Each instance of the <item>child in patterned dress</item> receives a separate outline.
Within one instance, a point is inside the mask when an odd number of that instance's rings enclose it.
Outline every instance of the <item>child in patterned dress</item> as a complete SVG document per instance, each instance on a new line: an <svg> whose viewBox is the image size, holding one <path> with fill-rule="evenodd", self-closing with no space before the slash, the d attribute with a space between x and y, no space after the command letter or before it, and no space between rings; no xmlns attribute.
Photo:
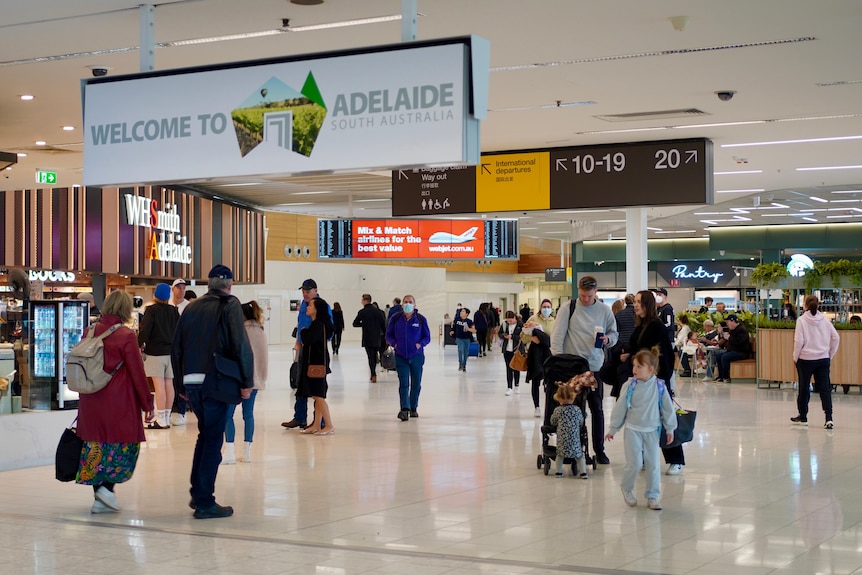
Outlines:
<svg viewBox="0 0 862 575"><path fill-rule="evenodd" d="M584 422L583 413L578 406L573 405L576 393L572 386L560 385L553 399L561 405L554 409L550 419L551 424L557 427L557 449L556 453L557 477L563 477L563 466L565 458L576 459L581 479L588 479L586 462L580 439L580 429Z"/></svg>

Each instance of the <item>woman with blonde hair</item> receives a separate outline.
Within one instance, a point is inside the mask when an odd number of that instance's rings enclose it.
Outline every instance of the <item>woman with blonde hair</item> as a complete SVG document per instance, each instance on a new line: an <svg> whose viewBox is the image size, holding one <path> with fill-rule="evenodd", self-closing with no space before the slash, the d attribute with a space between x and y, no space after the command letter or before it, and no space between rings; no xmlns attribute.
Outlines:
<svg viewBox="0 0 862 575"><path fill-rule="evenodd" d="M268 345L264 330L264 319L263 310L255 300L242 304L242 310L245 318L244 325L254 356L254 369L253 386L250 397L242 400L242 414L244 425L244 443L243 462L251 463L251 454L255 425L253 412L257 393L265 388L266 381L268 377ZM228 407L224 450L222 464L236 464L235 443L236 430L234 420L236 405L230 403Z"/></svg>
<svg viewBox="0 0 862 575"><path fill-rule="evenodd" d="M93 486L95 500L91 508L91 513L115 512L121 510L114 492L115 484L127 481L132 477L140 450L140 443L146 440L140 414L144 411L148 421L153 417L153 397L149 389L142 359L135 335L132 330L122 325L130 320L133 307L132 299L127 293L117 290L108 295L103 304L99 322L86 329L98 336L111 328L116 330L103 339L105 372L116 372L104 388L94 393L80 395L78 408L77 433L84 442L76 483Z"/></svg>

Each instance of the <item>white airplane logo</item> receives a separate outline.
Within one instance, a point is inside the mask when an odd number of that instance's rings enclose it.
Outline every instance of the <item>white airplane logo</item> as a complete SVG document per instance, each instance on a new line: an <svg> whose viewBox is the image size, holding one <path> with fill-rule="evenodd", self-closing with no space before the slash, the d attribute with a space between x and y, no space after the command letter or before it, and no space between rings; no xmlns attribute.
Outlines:
<svg viewBox="0 0 862 575"><path fill-rule="evenodd" d="M433 244L461 244L476 240L475 235L479 227L472 227L460 235L456 235L448 232L436 232L431 235L428 241Z"/></svg>

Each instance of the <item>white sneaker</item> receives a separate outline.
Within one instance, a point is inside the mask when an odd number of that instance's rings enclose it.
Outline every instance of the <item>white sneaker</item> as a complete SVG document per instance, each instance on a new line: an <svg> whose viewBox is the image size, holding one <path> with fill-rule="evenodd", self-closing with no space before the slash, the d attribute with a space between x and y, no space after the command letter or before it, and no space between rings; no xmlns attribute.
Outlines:
<svg viewBox="0 0 862 575"><path fill-rule="evenodd" d="M625 503L631 507L636 507L638 502L631 491L627 491L621 488Z"/></svg>
<svg viewBox="0 0 862 575"><path fill-rule="evenodd" d="M121 508L114 493L102 485L95 493L95 498L100 502L112 510L119 511Z"/></svg>
<svg viewBox="0 0 862 575"><path fill-rule="evenodd" d="M707 375L704 377L703 377L702 381L707 382L712 381L714 377Z"/></svg>
<svg viewBox="0 0 862 575"><path fill-rule="evenodd" d="M539 407L536 407L534 411L534 416L537 417L537 418L543 416Z"/></svg>
<svg viewBox="0 0 862 575"><path fill-rule="evenodd" d="M236 464L235 449L235 443L224 443L224 449L221 464L224 465L231 465Z"/></svg>
<svg viewBox="0 0 862 575"><path fill-rule="evenodd" d="M515 392L516 394L520 394L520 388L519 386L515 386Z"/></svg>
<svg viewBox="0 0 862 575"><path fill-rule="evenodd" d="M171 416L171 425L176 426L181 426L186 424L185 415L178 413L173 413Z"/></svg>
<svg viewBox="0 0 862 575"><path fill-rule="evenodd" d="M116 512L117 511L109 507L97 499L95 499L90 511L91 514L96 514Z"/></svg>
<svg viewBox="0 0 862 575"><path fill-rule="evenodd" d="M649 498L648 501L648 505L649 509L654 510L662 510L662 507L658 499L653 498Z"/></svg>
<svg viewBox="0 0 862 575"><path fill-rule="evenodd" d="M511 396L512 394L512 389L510 388L509 387L505 393L506 396Z"/></svg>
<svg viewBox="0 0 862 575"><path fill-rule="evenodd" d="M679 464L670 464L667 469L666 474L669 475L680 475L683 469L683 465Z"/></svg>

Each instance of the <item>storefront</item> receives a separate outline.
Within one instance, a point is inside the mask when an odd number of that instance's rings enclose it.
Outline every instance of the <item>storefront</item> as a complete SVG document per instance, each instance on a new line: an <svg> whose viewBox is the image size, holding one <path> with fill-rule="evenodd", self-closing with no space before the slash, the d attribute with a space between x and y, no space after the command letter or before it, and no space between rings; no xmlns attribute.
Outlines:
<svg viewBox="0 0 862 575"><path fill-rule="evenodd" d="M46 300L73 300L79 292L93 292L97 306L108 292L119 289L148 298L155 283L181 278L190 283L205 280L209 268L220 263L229 266L234 272L237 283L264 284L265 236L265 214L251 208L201 196L187 189L150 186L115 188L70 188L0 192L0 215L7 224L0 236L0 295L0 346L13 349L15 375L7 391L9 402L0 400L0 413L20 408L34 410L76 407L76 397L64 388L63 357L87 323L87 314L76 312L75 306L40 304ZM36 332L42 330L46 334L66 332L65 324L76 324L66 336L48 338L53 343L35 356ZM40 327L35 330L33 306L39 306Z"/></svg>

